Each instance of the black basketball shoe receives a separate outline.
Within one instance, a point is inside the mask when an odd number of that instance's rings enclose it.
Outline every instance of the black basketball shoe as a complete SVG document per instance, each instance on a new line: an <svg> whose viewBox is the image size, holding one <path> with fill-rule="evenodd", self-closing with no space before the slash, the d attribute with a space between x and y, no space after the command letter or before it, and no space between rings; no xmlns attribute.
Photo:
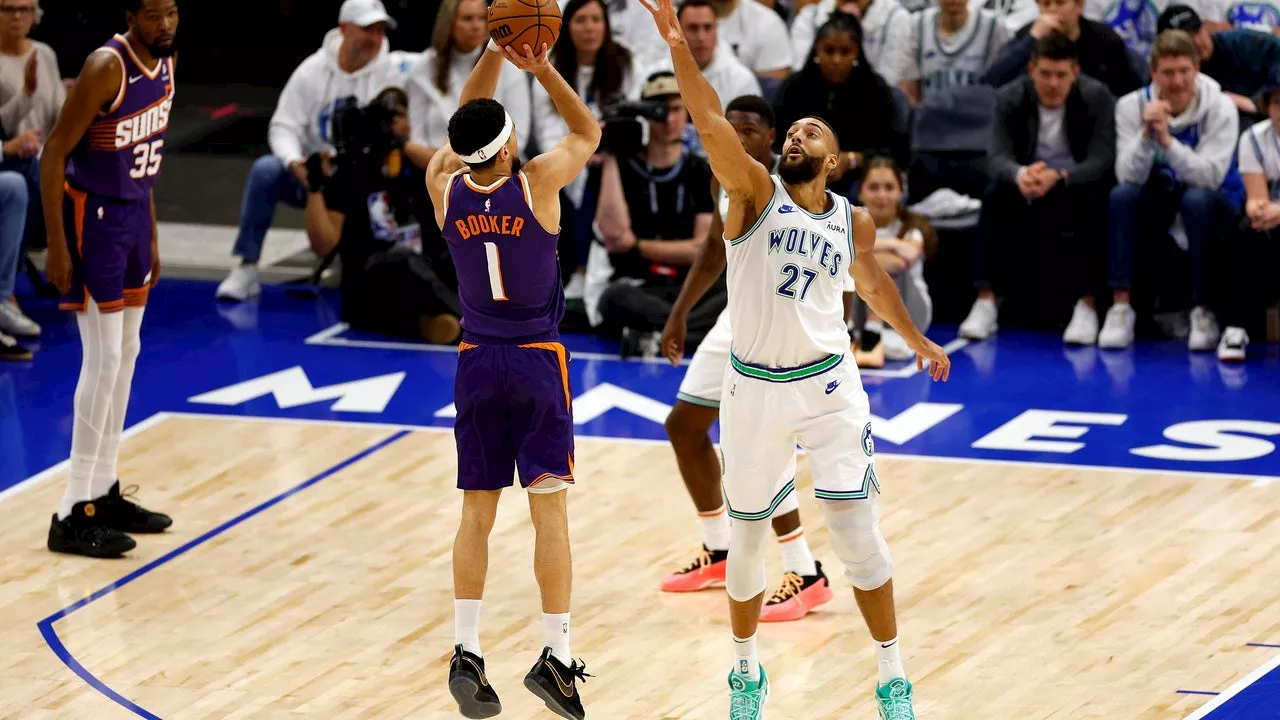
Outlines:
<svg viewBox="0 0 1280 720"><path fill-rule="evenodd" d="M498 715L501 711L501 705L497 694L488 682L483 658L465 651L460 644L455 646L455 652L451 660L448 685L452 695L457 702L462 715L467 718L488 718Z"/></svg>
<svg viewBox="0 0 1280 720"><path fill-rule="evenodd" d="M576 685L576 680L584 680L591 675L584 673L585 667L580 661L574 661L568 668L551 654L551 647L546 647L538 660L525 678L524 683L527 689L544 701L547 708L564 718L571 720L582 720L586 717Z"/></svg>
<svg viewBox="0 0 1280 720"><path fill-rule="evenodd" d="M47 541L47 548L54 552L81 555L96 558L118 558L136 547L136 542L126 534L103 523L100 506L92 500L75 504L71 513L65 520L59 520L56 513L53 515Z"/></svg>
<svg viewBox="0 0 1280 720"><path fill-rule="evenodd" d="M123 495L118 480L109 490L107 495L96 500L103 524L122 532L141 534L161 533L172 524L172 519L167 515L147 510L131 500L137 485L131 485Z"/></svg>

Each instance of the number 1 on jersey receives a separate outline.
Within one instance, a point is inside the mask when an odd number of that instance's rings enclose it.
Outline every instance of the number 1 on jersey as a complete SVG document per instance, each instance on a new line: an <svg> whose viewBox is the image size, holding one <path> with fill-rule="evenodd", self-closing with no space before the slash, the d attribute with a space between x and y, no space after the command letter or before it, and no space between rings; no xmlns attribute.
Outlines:
<svg viewBox="0 0 1280 720"><path fill-rule="evenodd" d="M496 244L492 242L484 242L487 259L487 266L492 296L495 301L507 301L502 275L499 250Z"/></svg>

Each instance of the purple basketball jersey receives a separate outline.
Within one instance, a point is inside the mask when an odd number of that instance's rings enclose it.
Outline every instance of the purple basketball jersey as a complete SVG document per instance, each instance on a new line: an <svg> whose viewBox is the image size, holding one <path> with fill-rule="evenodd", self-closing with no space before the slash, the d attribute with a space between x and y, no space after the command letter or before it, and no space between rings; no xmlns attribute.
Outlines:
<svg viewBox="0 0 1280 720"><path fill-rule="evenodd" d="M124 37L117 34L96 52L110 52L118 58L123 68L120 89L110 108L100 112L68 159L66 176L70 184L93 195L125 199L146 199L158 180L163 156L164 138L169 122L174 94L174 67L172 58L161 58L154 69L145 68Z"/></svg>
<svg viewBox="0 0 1280 720"><path fill-rule="evenodd" d="M514 344L556 341L565 305L557 252L559 234L547 232L534 216L528 182L523 172L501 179L487 187L476 184L464 170L450 178L444 198L445 221L442 232L454 261L463 315L461 321L466 341L473 344Z"/></svg>

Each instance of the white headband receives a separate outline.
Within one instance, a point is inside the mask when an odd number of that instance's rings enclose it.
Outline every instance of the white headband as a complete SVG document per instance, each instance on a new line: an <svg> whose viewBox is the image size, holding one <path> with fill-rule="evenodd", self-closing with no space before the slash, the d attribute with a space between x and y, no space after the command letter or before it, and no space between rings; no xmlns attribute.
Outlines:
<svg viewBox="0 0 1280 720"><path fill-rule="evenodd" d="M495 156L508 140L513 129L513 124L510 115L504 111L505 122L503 127L494 140L471 154L462 157L463 161L469 164L477 164L485 162Z"/></svg>

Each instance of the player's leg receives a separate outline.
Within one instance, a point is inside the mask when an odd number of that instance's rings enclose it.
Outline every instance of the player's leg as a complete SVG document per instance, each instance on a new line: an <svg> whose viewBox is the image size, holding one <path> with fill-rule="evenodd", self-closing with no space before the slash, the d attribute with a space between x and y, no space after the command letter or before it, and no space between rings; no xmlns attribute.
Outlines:
<svg viewBox="0 0 1280 720"><path fill-rule="evenodd" d="M60 309L76 311L82 346L82 364L73 402L74 414L68 483L57 513L53 516L46 545L51 551L105 558L117 557L137 546L131 537L103 523L103 515L92 499L92 476L106 430L110 407L122 360L124 271L127 263L127 246L119 235L101 226L102 201L79 192L69 191L66 200L67 243L73 266L72 291L61 299Z"/></svg>
<svg viewBox="0 0 1280 720"><path fill-rule="evenodd" d="M800 519L798 493L794 491L785 498L776 511L771 523L780 546L784 573L780 586L765 602L759 619L763 622L785 622L799 619L831 601L833 597L829 581L810 549ZM783 476L784 480L793 480L795 473L794 457Z"/></svg>
<svg viewBox="0 0 1280 720"><path fill-rule="evenodd" d="M875 645L880 670L876 693L882 716L914 720L912 705L913 691L901 664L892 586L893 561L879 526L879 511L875 500L881 490L874 466L874 450L868 401L853 368L840 365L822 376L802 382L800 403L809 418L799 429L800 444L809 453L815 492L826 521L832 547L842 564Z"/></svg>
<svg viewBox="0 0 1280 720"><path fill-rule="evenodd" d="M732 525L726 571L726 589L729 600L736 663L729 676L733 716L751 720L761 716L769 685L756 648L756 634L766 588L765 555L770 519L794 488L794 480L782 479L794 457L795 439L790 430L794 410L787 404L783 385L746 377L732 370L725 375L721 421L721 446L724 459L724 490Z"/></svg>
<svg viewBox="0 0 1280 720"><path fill-rule="evenodd" d="M455 607L455 649L450 665L449 688L463 715L470 718L492 717L501 711L500 700L487 678L479 635L480 615L488 562L488 541L494 522L502 488L510 486L514 476L515 454L505 416L506 407L500 378L504 377L503 348L479 347L464 344L460 348L455 383L455 401L457 412L455 428L458 462L458 486L463 492L463 506L453 549L453 564Z"/></svg>
<svg viewBox="0 0 1280 720"><path fill-rule="evenodd" d="M723 585L729 538L729 522L722 489L720 459L708 434L719 415L721 388L729 359L731 332L727 313L722 313L693 356L678 390L676 403L666 420L665 427L675 455L679 471L696 511L702 536L702 547L694 560L662 579L661 590L671 592L696 591Z"/></svg>
<svg viewBox="0 0 1280 720"><path fill-rule="evenodd" d="M570 642L572 565L565 491L575 482L573 471L574 442L567 351L559 343L539 343L509 350L517 356L510 364L512 405L510 415L511 431L516 447L516 464L521 484L529 491L530 514L535 531L535 575L540 590L544 636L544 650L525 677L525 686L559 716L576 720L586 717L576 682L586 678L585 665L572 659Z"/></svg>
<svg viewBox="0 0 1280 720"><path fill-rule="evenodd" d="M110 408L91 480L91 496L98 504L103 516L103 522L124 533L161 533L173 523L169 516L145 509L131 499L129 494L122 494L117 470L119 445L125 421L136 363L141 349L141 328L150 286L152 263L150 206L146 203L136 203L133 208L132 222L128 223L132 242L125 268L124 301L120 364L110 403Z"/></svg>

